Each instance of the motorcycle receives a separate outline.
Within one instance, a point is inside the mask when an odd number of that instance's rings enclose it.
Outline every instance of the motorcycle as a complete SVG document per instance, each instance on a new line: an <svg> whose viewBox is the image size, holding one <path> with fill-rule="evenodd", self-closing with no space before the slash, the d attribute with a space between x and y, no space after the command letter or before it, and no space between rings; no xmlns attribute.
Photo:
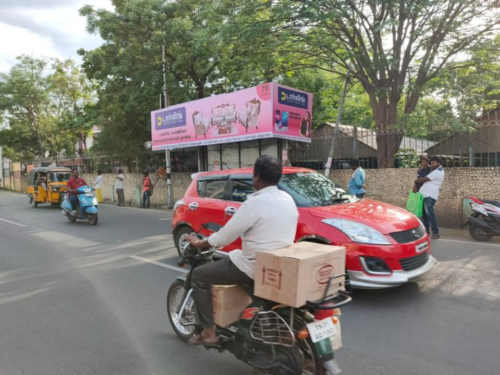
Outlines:
<svg viewBox="0 0 500 375"><path fill-rule="evenodd" d="M329 375L338 374L342 371L334 357L332 343L339 347L340 335L338 321L339 307L351 301L351 297L342 291L332 296L327 295L331 285L339 283L338 279L346 275L335 275L327 283L323 298L319 301L312 301L299 308L295 308L256 297L252 295L253 284L244 286L253 301L243 312L239 320L228 327L215 326L218 339L217 346L205 346L206 349L215 349L220 352L229 351L239 360L243 361L262 373L273 375ZM179 277L169 288L166 303L169 320L176 334L184 341L188 341L191 336L201 331L196 325L195 316L196 307L192 296L193 290L191 284L193 270L213 260L214 248L199 250L191 246L189 242L180 240L181 256L178 262L179 267L190 266L190 270L186 275ZM207 238L200 234L202 228L215 233L222 227L218 224L207 223L197 232L192 234L203 240Z"/></svg>
<svg viewBox="0 0 500 375"><path fill-rule="evenodd" d="M496 236L500 236L500 202L491 200L486 200L482 201L476 198L470 197L471 201L470 206L471 204L472 214L468 217L469 231L470 235L477 241L487 241Z"/></svg>
<svg viewBox="0 0 500 375"><path fill-rule="evenodd" d="M92 192L94 190L88 186L82 186L77 189L77 194L79 202L78 206L76 211L73 211L72 206L67 194L65 196L61 204L62 212L68 219L71 222L75 222L77 219L86 220L92 225L96 225L98 221L98 208L97 210L98 203L95 197Z"/></svg>

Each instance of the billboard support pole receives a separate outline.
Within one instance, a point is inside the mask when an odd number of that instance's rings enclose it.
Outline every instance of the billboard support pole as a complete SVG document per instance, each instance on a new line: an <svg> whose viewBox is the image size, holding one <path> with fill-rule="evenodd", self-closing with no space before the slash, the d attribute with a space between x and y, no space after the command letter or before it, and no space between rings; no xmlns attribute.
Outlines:
<svg viewBox="0 0 500 375"><path fill-rule="evenodd" d="M165 151L166 164L167 178L166 176L167 192L167 204L168 208L172 208L173 206L172 188L171 173L171 163L170 148ZM162 108L167 108L168 106L167 90L166 73L165 45L164 43L162 46L162 65L163 85L162 89L163 99Z"/></svg>
<svg viewBox="0 0 500 375"><path fill-rule="evenodd" d="M334 133L332 138L330 147L329 156L326 163L325 170L325 176L329 178L330 174L331 167L333 160L335 148L335 144L338 136L340 123L346 95L348 88L349 81L350 67L349 67L345 78L344 85L338 111Z"/></svg>

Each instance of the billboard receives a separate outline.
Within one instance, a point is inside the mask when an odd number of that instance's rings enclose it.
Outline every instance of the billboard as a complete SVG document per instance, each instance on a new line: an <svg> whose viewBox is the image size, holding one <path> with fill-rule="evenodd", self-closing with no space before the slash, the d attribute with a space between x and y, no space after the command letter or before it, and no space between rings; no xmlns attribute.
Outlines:
<svg viewBox="0 0 500 375"><path fill-rule="evenodd" d="M298 141L311 142L312 130L312 94L290 88L274 83L269 83L226 94L206 98L165 108L151 112L152 150L159 150L216 144L268 138L280 138Z"/></svg>

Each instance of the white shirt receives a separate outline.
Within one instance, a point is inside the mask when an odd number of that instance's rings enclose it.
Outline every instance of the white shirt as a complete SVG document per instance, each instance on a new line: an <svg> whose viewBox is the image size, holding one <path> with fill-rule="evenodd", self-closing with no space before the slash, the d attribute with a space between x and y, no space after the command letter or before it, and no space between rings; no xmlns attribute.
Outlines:
<svg viewBox="0 0 500 375"><path fill-rule="evenodd" d="M103 180L101 175L99 175L95 181L94 184L96 189L101 189L103 184Z"/></svg>
<svg viewBox="0 0 500 375"><path fill-rule="evenodd" d="M123 174L119 174L117 177L115 185L115 189L123 189L124 187L124 183L123 178L124 180L124 176ZM119 179L120 178L122 179Z"/></svg>
<svg viewBox="0 0 500 375"><path fill-rule="evenodd" d="M292 197L288 194L280 190L275 185L260 190L249 196L236 213L220 231L210 236L208 240L211 246L218 248L231 244L240 237L242 238L242 250L231 251L229 255L232 262L243 272L254 280L255 257L257 252L265 250L273 250L282 248L292 245L295 239L299 215L297 207Z"/></svg>
<svg viewBox="0 0 500 375"><path fill-rule="evenodd" d="M429 175L426 176L430 181L425 182L419 191L423 196L425 198L429 197L437 200L439 196L439 191L444 180L444 170L442 166L432 171Z"/></svg>

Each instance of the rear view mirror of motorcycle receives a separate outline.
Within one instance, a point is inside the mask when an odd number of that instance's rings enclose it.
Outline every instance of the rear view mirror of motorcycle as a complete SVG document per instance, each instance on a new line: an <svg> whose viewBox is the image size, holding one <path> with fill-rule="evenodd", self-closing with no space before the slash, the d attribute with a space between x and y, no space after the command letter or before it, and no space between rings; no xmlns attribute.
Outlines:
<svg viewBox="0 0 500 375"><path fill-rule="evenodd" d="M210 222L207 223L203 225L204 228L209 230L213 232L218 232L222 227L222 226L216 223Z"/></svg>

